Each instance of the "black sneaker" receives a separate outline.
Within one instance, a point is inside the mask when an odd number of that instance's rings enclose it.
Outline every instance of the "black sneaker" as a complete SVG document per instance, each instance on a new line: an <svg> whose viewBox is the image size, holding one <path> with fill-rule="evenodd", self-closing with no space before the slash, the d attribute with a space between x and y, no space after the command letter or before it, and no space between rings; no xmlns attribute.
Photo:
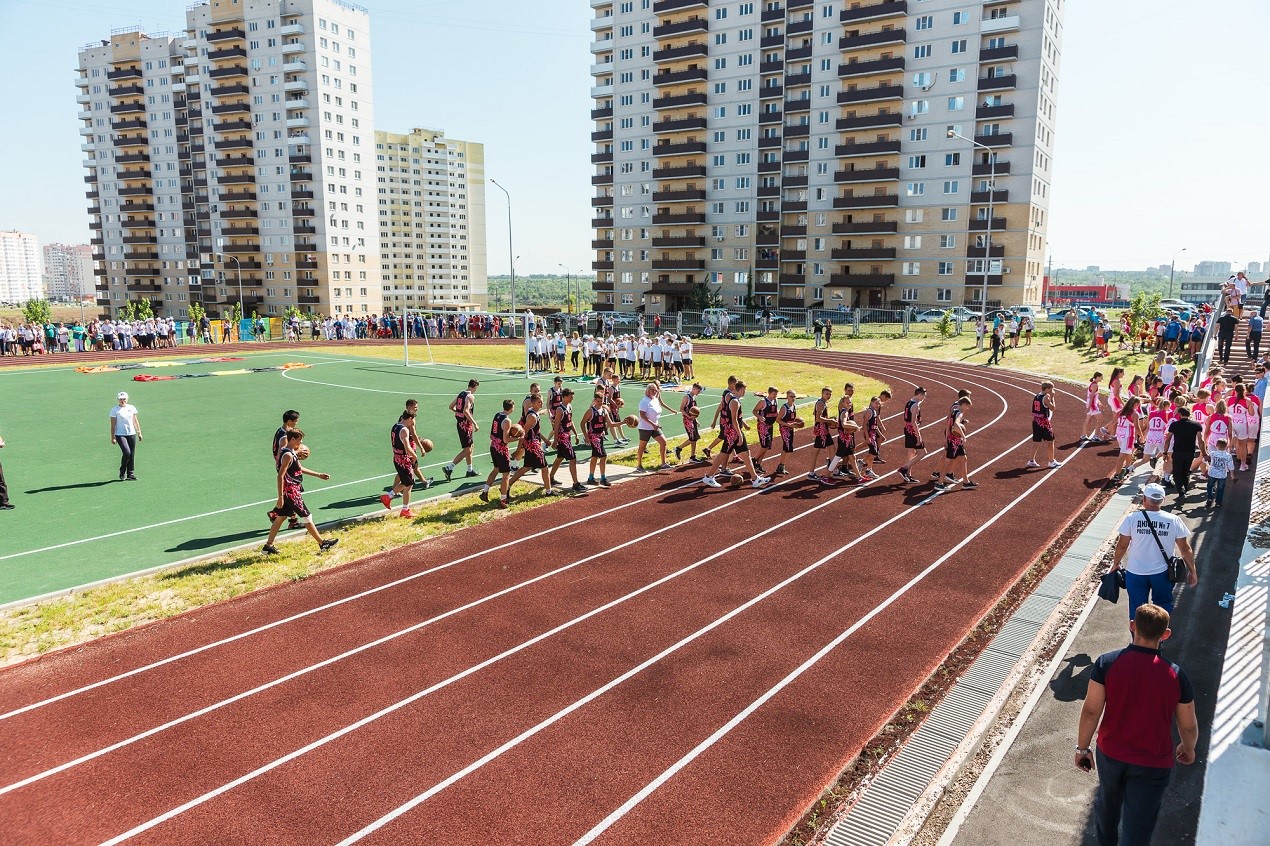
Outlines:
<svg viewBox="0 0 1270 846"><path fill-rule="evenodd" d="M588 491L585 485L579 482L574 484L571 489L573 493L578 494L584 494Z"/></svg>
<svg viewBox="0 0 1270 846"><path fill-rule="evenodd" d="M479 499L484 502L489 502L489 490L481 490L478 495Z"/></svg>
<svg viewBox="0 0 1270 846"><path fill-rule="evenodd" d="M674 449L674 454L676 462L678 462L681 460L682 446L676 446Z"/></svg>
<svg viewBox="0 0 1270 846"><path fill-rule="evenodd" d="M918 480L912 476L906 471L900 470L899 474L903 481L907 483L914 484L918 483Z"/></svg>
<svg viewBox="0 0 1270 846"><path fill-rule="evenodd" d="M262 547L262 552L269 555L278 554L278 550L275 546L268 544Z"/></svg>
<svg viewBox="0 0 1270 846"><path fill-rule="evenodd" d="M978 483L968 479L962 482L962 489L975 489L979 487Z"/></svg>
<svg viewBox="0 0 1270 846"><path fill-rule="evenodd" d="M931 473L931 478L936 480L940 480L942 475L940 471L935 471Z"/></svg>
<svg viewBox="0 0 1270 846"><path fill-rule="evenodd" d="M322 540L319 544L319 551L325 551L330 549L337 545L339 541L333 538L331 539Z"/></svg>

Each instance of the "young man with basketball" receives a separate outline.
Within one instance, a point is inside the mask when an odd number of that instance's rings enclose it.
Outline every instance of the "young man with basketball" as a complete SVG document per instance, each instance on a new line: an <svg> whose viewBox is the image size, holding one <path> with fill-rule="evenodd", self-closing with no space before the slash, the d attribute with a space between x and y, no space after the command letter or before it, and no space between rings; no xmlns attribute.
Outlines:
<svg viewBox="0 0 1270 846"><path fill-rule="evenodd" d="M490 454L494 467L488 476L478 496L484 502L489 502L489 493L496 478L501 476L499 504L499 508L507 508L509 504L511 461L509 443L520 439L512 436L511 429L512 425L511 414L515 407L514 400L504 399L501 410L493 419L490 431Z"/></svg>
<svg viewBox="0 0 1270 846"><path fill-rule="evenodd" d="M571 405L574 395L572 388L564 388L562 392L561 403L552 414L552 439L555 445L556 457L550 469L549 474L552 485L557 485L556 473L561 464L567 461L573 481L572 492L576 494L584 494L587 488L579 482L577 467L575 445L576 430L573 424L573 415Z"/></svg>
<svg viewBox="0 0 1270 846"><path fill-rule="evenodd" d="M414 471L416 454L415 443L410 424L414 421L415 413L408 409L401 414L390 430L390 442L393 465L396 475L391 491L381 494L380 499L386 509L391 511L393 499L398 495L402 496L403 503L400 516L404 518L413 518L415 514L409 509L411 494L415 481Z"/></svg>
<svg viewBox="0 0 1270 846"><path fill-rule="evenodd" d="M583 431L592 454L589 465L589 474L586 484L604 487L611 487L606 475L607 454L604 445L604 437L609 425L607 408L603 391L598 390L594 393L591 405L584 414L581 422ZM598 482L595 473L598 465L600 473Z"/></svg>
<svg viewBox="0 0 1270 846"><path fill-rule="evenodd" d="M769 386L766 396L760 398L754 407L753 412L757 426L759 450L751 459L758 473L763 473L763 461L772 449L779 411L778 396L778 388Z"/></svg>
<svg viewBox="0 0 1270 846"><path fill-rule="evenodd" d="M729 375L727 382L727 387L723 392L719 406L717 406L709 428L717 430L722 410L725 405L731 401L737 380L737 376ZM713 450L723 443L722 431L717 431L715 439L703 451L703 456L708 460ZM725 473L730 472L725 467Z"/></svg>
<svg viewBox="0 0 1270 846"><path fill-rule="evenodd" d="M466 460L467 465L466 478L479 476L473 465L472 449L477 426L474 414L475 408L474 401L479 382L473 379L469 381L467 389L460 392L447 408L454 414L461 449L450 462L443 466L443 471L448 482L460 460Z"/></svg>
<svg viewBox="0 0 1270 846"><path fill-rule="evenodd" d="M752 487L759 488L770 482L770 478L757 471L751 459L744 432L748 426L743 419L740 401L745 396L746 386L743 381L737 380L734 386L731 398L719 415L721 433L723 440L714 474L710 474L703 478L703 483L710 487L722 487L715 477L721 468L726 467L731 455L737 455L752 478Z"/></svg>
<svg viewBox="0 0 1270 846"><path fill-rule="evenodd" d="M792 390L786 390L786 402L779 408L778 423L781 441L781 459L773 475L780 476L789 474L785 463L786 457L794 453L794 433L801 424L800 418L798 418L796 402L797 394Z"/></svg>
<svg viewBox="0 0 1270 846"><path fill-rule="evenodd" d="M690 463L699 463L705 461L697 456L696 446L700 439L700 431L698 419L699 413L699 407L697 399L703 389L699 383L693 383L689 391L685 393L681 401L680 410L690 452L689 459ZM676 462L680 461L683 445L677 445L674 451Z"/></svg>
<svg viewBox="0 0 1270 846"><path fill-rule="evenodd" d="M836 423L838 434L835 453L827 468L827 476L832 479L837 476L858 482L862 480L857 471L855 455L855 434L858 429L854 416L854 407L853 403L854 387L853 383L845 383L844 388L844 395L839 399Z"/></svg>
<svg viewBox="0 0 1270 846"><path fill-rule="evenodd" d="M523 465L511 478L508 484L508 489L527 472L536 470L541 472L545 496L558 496L562 492L553 486L549 472L545 454L544 440L541 431L542 394L532 394L529 398L529 407L522 419L522 426L524 433L521 443L523 450Z"/></svg>
<svg viewBox="0 0 1270 846"><path fill-rule="evenodd" d="M833 391L828 387L822 387L821 398L814 403L812 416L813 430L813 454L807 479L833 485L833 480L826 477L821 477L817 472L820 466L819 458L823 450L835 445L831 430L837 425L837 419L829 414L829 403Z"/></svg>
<svg viewBox="0 0 1270 846"><path fill-rule="evenodd" d="M338 543L337 539L323 539L317 529L310 513L303 501L302 477L306 475L329 481L329 474L316 472L302 467L299 454L307 454L307 448L302 448L303 432L296 427L287 431L287 444L279 453L277 484L278 495L275 507L268 514L272 522L266 542L262 550L265 554L277 554L278 550L273 544L284 521L293 516L305 523L308 532L318 544L319 551L324 551L333 547Z"/></svg>
<svg viewBox="0 0 1270 846"><path fill-rule="evenodd" d="M272 445L272 453L275 463L275 473L279 465L281 451L287 447L287 435L289 431L298 427L300 413L295 410L289 410L283 413L282 424L275 432ZM301 527L300 521L294 516L289 519L288 529L297 529Z"/></svg>
<svg viewBox="0 0 1270 846"><path fill-rule="evenodd" d="M869 405L864 411L864 426L867 448L862 475L869 479L875 479L879 476L873 469L874 463L886 463L880 454L880 446L885 437L886 431L882 418L881 413L885 404L891 397L890 391L884 390L877 396L870 398Z"/></svg>
<svg viewBox="0 0 1270 846"><path fill-rule="evenodd" d="M911 475L912 467L926 451L921 433L921 407L926 395L926 389L920 386L915 389L913 397L906 403L903 413L904 444L906 451L906 460L899 470L899 474L904 481L914 485L919 481Z"/></svg>
<svg viewBox="0 0 1270 846"><path fill-rule="evenodd" d="M1045 448L1048 458L1048 468L1052 469L1061 466L1056 460L1055 447L1055 439L1052 423L1052 416L1055 408L1054 383L1045 380L1040 387L1040 392L1033 397L1031 408L1032 422L1032 440L1034 444L1034 451L1025 468L1040 468L1037 457L1041 449Z"/></svg>
<svg viewBox="0 0 1270 846"><path fill-rule="evenodd" d="M964 412L971 407L972 403L968 396L958 400L951 413L946 428L946 438L945 457L948 463L948 469L942 482L936 484L936 490L942 493L951 490L959 484L966 489L975 489L979 485L969 478L968 459L964 446L968 422L964 416Z"/></svg>

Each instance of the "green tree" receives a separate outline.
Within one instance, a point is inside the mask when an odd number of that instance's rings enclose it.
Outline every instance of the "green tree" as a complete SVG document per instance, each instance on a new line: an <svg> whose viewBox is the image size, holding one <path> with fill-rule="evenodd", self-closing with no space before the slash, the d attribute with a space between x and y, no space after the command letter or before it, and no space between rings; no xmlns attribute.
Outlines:
<svg viewBox="0 0 1270 846"><path fill-rule="evenodd" d="M956 327L953 319L951 310L945 310L937 324L938 331L941 337L946 339L952 337L956 332Z"/></svg>
<svg viewBox="0 0 1270 846"><path fill-rule="evenodd" d="M119 308L118 314L118 318L127 321L131 321L135 319L135 305L129 301Z"/></svg>
<svg viewBox="0 0 1270 846"><path fill-rule="evenodd" d="M721 307L723 303L721 296L711 291L708 285L704 282L694 283L692 290L687 299L686 306L688 311L703 311L704 309Z"/></svg>
<svg viewBox="0 0 1270 846"><path fill-rule="evenodd" d="M154 314L153 308L151 302L143 299L138 302L134 308L134 319L141 320L146 320L152 318Z"/></svg>
<svg viewBox="0 0 1270 846"><path fill-rule="evenodd" d="M240 322L243 316L242 303L240 301L234 303L231 312L231 318L235 323Z"/></svg>
<svg viewBox="0 0 1270 846"><path fill-rule="evenodd" d="M1157 292L1149 293L1145 291L1139 291L1132 299L1129 312L1132 336L1136 338L1142 328L1160 314L1160 308L1161 294Z"/></svg>
<svg viewBox="0 0 1270 846"><path fill-rule="evenodd" d="M187 310L189 321L197 327L200 323L205 314L204 308L198 303L192 303Z"/></svg>
<svg viewBox="0 0 1270 846"><path fill-rule="evenodd" d="M47 300L41 299L34 299L26 302L22 308L22 312L26 321L30 323L35 323L44 325L52 321L52 312L50 304Z"/></svg>
<svg viewBox="0 0 1270 846"><path fill-rule="evenodd" d="M298 319L302 317L302 313L299 307L295 305L288 305L284 311L284 315L287 320Z"/></svg>

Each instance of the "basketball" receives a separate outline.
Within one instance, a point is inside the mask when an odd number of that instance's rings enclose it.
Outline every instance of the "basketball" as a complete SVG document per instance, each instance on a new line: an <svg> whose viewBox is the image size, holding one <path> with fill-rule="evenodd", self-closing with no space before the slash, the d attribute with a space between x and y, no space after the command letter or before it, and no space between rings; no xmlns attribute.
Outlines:
<svg viewBox="0 0 1270 846"><path fill-rule="evenodd" d="M843 433L849 434L857 432L860 428L858 424L853 421L845 420L840 423L839 427L839 431Z"/></svg>
<svg viewBox="0 0 1270 846"><path fill-rule="evenodd" d="M804 428L806 424L804 419L800 417L794 417L791 421L791 428L796 430Z"/></svg>
<svg viewBox="0 0 1270 846"><path fill-rule="evenodd" d="M424 453L425 454L430 453L434 448L434 443L429 439L425 438L420 441L420 445Z"/></svg>
<svg viewBox="0 0 1270 846"><path fill-rule="evenodd" d="M689 418L696 420L700 414L700 408L697 406L689 407L685 413Z"/></svg>
<svg viewBox="0 0 1270 846"><path fill-rule="evenodd" d="M637 427L639 423L639 418L634 415L629 415L622 420L623 424L629 427Z"/></svg>
<svg viewBox="0 0 1270 846"><path fill-rule="evenodd" d="M619 398L615 401L615 405L618 409L624 407L625 403L623 399Z"/></svg>
<svg viewBox="0 0 1270 846"><path fill-rule="evenodd" d="M740 488L744 483L744 478L738 473L734 473L729 479L728 485L733 488Z"/></svg>
<svg viewBox="0 0 1270 846"><path fill-rule="evenodd" d="M305 460L309 458L311 454L310 448L306 445L302 443L295 450L296 457L300 460Z"/></svg>
<svg viewBox="0 0 1270 846"><path fill-rule="evenodd" d="M508 438L511 440L518 440L526 435L524 429L520 424L514 423L510 425L508 432Z"/></svg>

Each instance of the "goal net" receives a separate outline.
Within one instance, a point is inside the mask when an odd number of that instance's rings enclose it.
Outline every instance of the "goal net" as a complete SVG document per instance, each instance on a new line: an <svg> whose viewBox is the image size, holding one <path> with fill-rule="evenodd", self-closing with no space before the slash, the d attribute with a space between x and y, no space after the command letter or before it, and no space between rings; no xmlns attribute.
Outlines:
<svg viewBox="0 0 1270 846"><path fill-rule="evenodd" d="M492 312L473 313L407 309L403 312L402 325L403 365L407 367L424 367L437 365L432 342L440 340L507 341L514 339L519 342L514 366L486 368L517 373L529 373L529 355L539 321L531 315L523 312L516 314Z"/></svg>

